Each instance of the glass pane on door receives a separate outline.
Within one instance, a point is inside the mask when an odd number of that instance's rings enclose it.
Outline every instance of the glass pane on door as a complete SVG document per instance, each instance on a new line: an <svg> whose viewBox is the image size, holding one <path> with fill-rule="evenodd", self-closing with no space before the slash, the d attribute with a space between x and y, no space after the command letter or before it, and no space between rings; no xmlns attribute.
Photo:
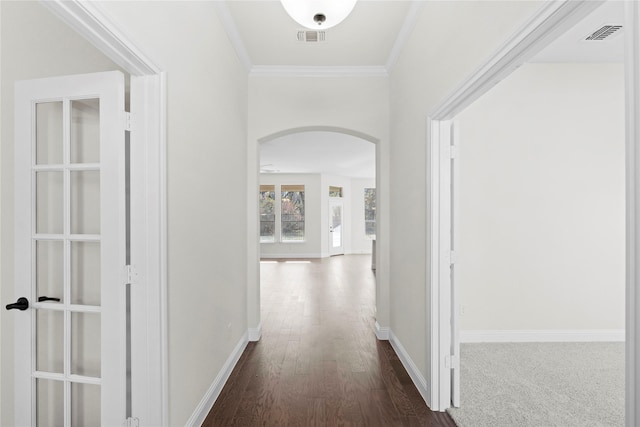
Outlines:
<svg viewBox="0 0 640 427"><path fill-rule="evenodd" d="M64 302L64 245L62 240L40 240L36 242L36 279L36 294L37 298L44 297L59 298L61 302Z"/></svg>
<svg viewBox="0 0 640 427"><path fill-rule="evenodd" d="M37 309L36 314L36 370L45 372L56 373L64 373L64 313L60 311L41 309Z"/></svg>
<svg viewBox="0 0 640 427"><path fill-rule="evenodd" d="M99 386L91 384L76 383L72 383L71 388L71 426L85 427L86 426L100 426L101 421L100 416L100 401L101 395Z"/></svg>
<svg viewBox="0 0 640 427"><path fill-rule="evenodd" d="M332 237L332 248L338 248L342 246L342 206L335 205L331 207L331 215Z"/></svg>
<svg viewBox="0 0 640 427"><path fill-rule="evenodd" d="M99 105L100 107L99 99L71 100L71 144L70 151L71 163L99 163L100 159L100 150Z"/></svg>
<svg viewBox="0 0 640 427"><path fill-rule="evenodd" d="M71 374L99 378L101 369L101 362L100 358L101 350L101 332L100 315L96 313L71 312Z"/></svg>
<svg viewBox="0 0 640 427"><path fill-rule="evenodd" d="M63 172L54 171L50 172L36 172L36 233L41 234L63 234L63 229L64 199Z"/></svg>
<svg viewBox="0 0 640 427"><path fill-rule="evenodd" d="M36 164L41 165L61 164L63 161L63 101L49 102L36 104Z"/></svg>
<svg viewBox="0 0 640 427"><path fill-rule="evenodd" d="M72 171L70 188L71 196L71 234L100 234L100 175L99 171Z"/></svg>
<svg viewBox="0 0 640 427"><path fill-rule="evenodd" d="M36 411L37 420L36 425L39 427L60 427L64 425L64 382L55 380L41 379L36 379L36 394L37 398Z"/></svg>
<svg viewBox="0 0 640 427"><path fill-rule="evenodd" d="M100 242L75 241L70 242L70 252L71 260L70 264L71 304L77 304L99 306L101 297L100 278L101 271L100 264Z"/></svg>

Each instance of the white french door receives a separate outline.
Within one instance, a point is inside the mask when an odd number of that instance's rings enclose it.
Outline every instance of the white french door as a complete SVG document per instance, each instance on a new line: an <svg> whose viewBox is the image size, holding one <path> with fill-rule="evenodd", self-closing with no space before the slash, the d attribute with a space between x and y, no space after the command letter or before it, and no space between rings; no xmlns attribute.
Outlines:
<svg viewBox="0 0 640 427"><path fill-rule="evenodd" d="M344 236L343 213L343 200L340 198L330 198L329 203L329 256L344 254Z"/></svg>
<svg viewBox="0 0 640 427"><path fill-rule="evenodd" d="M127 325L125 268L127 253L126 223L124 75L118 71L16 82L15 96L16 119L15 134L15 271L17 306L12 306L16 325L16 367L15 374L16 426L77 426L122 425L127 415Z"/></svg>

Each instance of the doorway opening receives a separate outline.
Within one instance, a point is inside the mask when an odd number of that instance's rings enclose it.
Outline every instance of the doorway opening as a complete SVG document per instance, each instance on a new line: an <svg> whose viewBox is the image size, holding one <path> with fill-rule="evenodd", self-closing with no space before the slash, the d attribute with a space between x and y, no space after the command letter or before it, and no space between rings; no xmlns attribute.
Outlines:
<svg viewBox="0 0 640 427"><path fill-rule="evenodd" d="M375 237L373 219L365 220L366 195L375 189L380 178L376 173L379 147L378 140L365 134L345 129L319 126L284 131L259 140L260 156L259 192L260 225L260 249L258 255L264 264L276 259L305 260L321 259L338 254L371 254ZM335 211L339 205L340 223L338 227ZM293 241L289 233L295 228L297 241ZM376 279L376 296L380 285Z"/></svg>
<svg viewBox="0 0 640 427"><path fill-rule="evenodd" d="M101 414L103 423L123 423L129 418L141 420L145 423L159 425L166 423L168 394L166 368L166 271L166 220L164 176L164 77L161 70L145 57L121 31L93 5L81 1L35 3L16 7L47 8L44 12L32 10L38 16L45 16L63 30L68 25L112 61L107 70L119 69L130 76L130 99L127 103L138 120L128 120L122 104L117 112L116 128L109 130L129 133L130 139L122 147L122 156L127 151L125 163L130 165L130 186L126 189L122 180L118 195L129 200L127 212L131 226L124 232L131 243L131 250L117 269L108 268L124 290L126 284L134 284L127 293L131 303L130 317L117 321L131 324L130 335L118 337L130 343L131 357L125 362L133 374L130 381L117 389L119 396L128 395L131 404L120 405L117 413ZM66 259L57 266L66 271L65 275L82 273L73 268L79 258L95 258L97 234L74 233L72 229L68 239L57 234L52 238L50 244L42 244L41 255L51 248L55 259L62 246ZM63 191L73 196L86 189L90 196L94 193L88 184L95 184L91 177L80 182L77 178L81 175L87 177L100 167L95 161L84 157L88 151L70 152L68 167L61 167L60 163L41 165L36 163L36 168L53 176L56 168L69 177ZM36 302L42 309L51 308L51 312L60 312L69 319L64 325L73 325L82 316L74 313L79 312L95 314L91 301L78 305L76 296L66 288L60 302L53 300ZM86 123L92 121L86 117L92 115L91 95L86 93L77 100L73 99L62 109L75 115ZM65 399L72 399L92 388L75 385L74 381L93 385L94 379L65 378ZM28 75L9 75L3 72L3 78L21 80L46 77L47 64L39 69L25 69ZM78 70L66 69L68 74L101 70L92 65ZM18 382L25 380L17 378L3 382L3 386L19 388ZM14 413L15 417L32 417L23 424L33 423L35 414L29 411L23 414ZM65 424L70 422L69 405L65 405ZM71 58L68 64L82 64L82 59ZM77 213L72 201L67 205L73 215ZM72 304L63 311L59 310L58 304ZM86 397L96 398L95 387ZM28 213L21 212L16 218L27 217ZM64 372L74 373L74 364ZM87 209L91 204L90 197L85 199ZM63 26L49 11L62 20ZM76 100L77 111L73 112L73 104ZM37 296L56 298L47 294ZM57 75L65 68L58 68ZM82 410L92 411L88 406ZM75 347L71 347L71 358ZM12 80L6 86L14 85ZM60 389L59 385L50 389Z"/></svg>
<svg viewBox="0 0 640 427"><path fill-rule="evenodd" d="M564 2L543 7L538 17L530 22L488 61L477 74L471 77L430 115L428 122L429 148L430 184L432 205L430 227L435 236L430 243L432 250L431 260L430 293L435 322L430 324L432 349L431 356L432 390L432 405L444 410L454 402L457 387L455 370L459 368L459 354L455 350L455 338L451 321L457 318L455 311L459 308L454 304L455 290L451 291L451 273L457 257L453 250L452 223L451 159L456 156L457 149L452 146L453 137L451 120L496 84L566 31L602 4ZM633 78L637 64L637 41L635 36L639 18L637 6L631 2L626 2L625 72L626 112L627 121L626 132L626 162L627 176L626 195L627 227L634 227L636 219L634 202L637 189L634 181L628 179L634 175L637 163L635 156L637 140L634 112L637 87ZM628 273L635 268L635 235L626 235L626 259L627 263L626 294L626 425L634 425L636 417L635 392L637 385L637 353L635 347L634 324L637 302L633 297L636 293L637 282L634 275Z"/></svg>
<svg viewBox="0 0 640 427"><path fill-rule="evenodd" d="M619 63L530 63L524 65L456 117L459 183L454 183L454 233L459 232L452 282L457 292L452 303L457 305L460 344L460 408L448 410L462 427L472 418L479 424L493 407L505 424L536 425L558 422L566 426L594 423L623 426L624 422L624 98L623 66ZM601 106L602 110L585 109L585 98ZM594 402L588 395L601 394L608 397ZM488 353L496 363L485 363ZM550 402L564 401L558 408Z"/></svg>

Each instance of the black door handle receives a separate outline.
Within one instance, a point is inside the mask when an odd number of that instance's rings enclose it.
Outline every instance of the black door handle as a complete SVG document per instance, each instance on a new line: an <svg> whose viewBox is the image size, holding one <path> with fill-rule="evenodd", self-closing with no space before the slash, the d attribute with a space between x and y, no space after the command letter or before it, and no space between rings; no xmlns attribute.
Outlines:
<svg viewBox="0 0 640 427"><path fill-rule="evenodd" d="M55 301L60 302L60 298L49 297L45 296L41 296L38 298L38 302L49 301Z"/></svg>
<svg viewBox="0 0 640 427"><path fill-rule="evenodd" d="M6 305L6 309L8 310L17 309L23 311L27 309L28 309L29 305L27 298L23 297L19 297L16 303Z"/></svg>

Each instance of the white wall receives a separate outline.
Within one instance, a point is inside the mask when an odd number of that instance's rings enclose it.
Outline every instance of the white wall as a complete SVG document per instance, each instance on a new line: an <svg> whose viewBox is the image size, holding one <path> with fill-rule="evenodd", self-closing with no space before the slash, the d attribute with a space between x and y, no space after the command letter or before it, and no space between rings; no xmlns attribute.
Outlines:
<svg viewBox="0 0 640 427"><path fill-rule="evenodd" d="M427 384L431 384L430 371L431 361L430 332L426 324L430 317L428 296L430 288L427 274L429 266L425 264L429 258L427 246L428 203L426 183L427 161L426 117L435 106L492 53L541 6L543 2L491 2L457 1L453 2L425 2L405 47L391 75L391 181L390 185L391 209L391 270L390 274L391 330Z"/></svg>
<svg viewBox="0 0 640 427"><path fill-rule="evenodd" d="M464 315L460 318L462 330L623 330L625 321L625 194L624 77L622 64L527 64L503 81L459 116L461 135L461 207L460 286Z"/></svg>
<svg viewBox="0 0 640 427"><path fill-rule="evenodd" d="M168 163L168 213L169 425L184 425L192 414L247 330L246 257L247 189L246 141L247 131L247 75L230 43L218 17L214 2L105 2L101 5L154 62L167 73L168 95L167 159Z"/></svg>
<svg viewBox="0 0 640 427"><path fill-rule="evenodd" d="M0 149L1 193L0 263L1 267L0 292L2 307L0 318L2 343L1 348L1 381L0 425L14 425L14 365L14 311L4 311L4 305L15 301L18 296L14 291L14 241L13 237L14 219L14 181L13 177L14 141L14 82L20 80L74 74L115 70L119 68L83 39L47 11L37 2L4 2L0 3L0 42L0 90L2 94L0 106L2 128Z"/></svg>
<svg viewBox="0 0 640 427"><path fill-rule="evenodd" d="M345 254L358 253L371 253L371 239L364 236L364 188L375 187L375 179L353 179L348 177L320 174L270 174L260 174L260 184L285 185L305 184L305 241L290 243L260 243L261 258L316 258L329 256L329 186L343 187L343 238ZM276 204L279 200L276 193ZM280 187L276 187L277 194Z"/></svg>

